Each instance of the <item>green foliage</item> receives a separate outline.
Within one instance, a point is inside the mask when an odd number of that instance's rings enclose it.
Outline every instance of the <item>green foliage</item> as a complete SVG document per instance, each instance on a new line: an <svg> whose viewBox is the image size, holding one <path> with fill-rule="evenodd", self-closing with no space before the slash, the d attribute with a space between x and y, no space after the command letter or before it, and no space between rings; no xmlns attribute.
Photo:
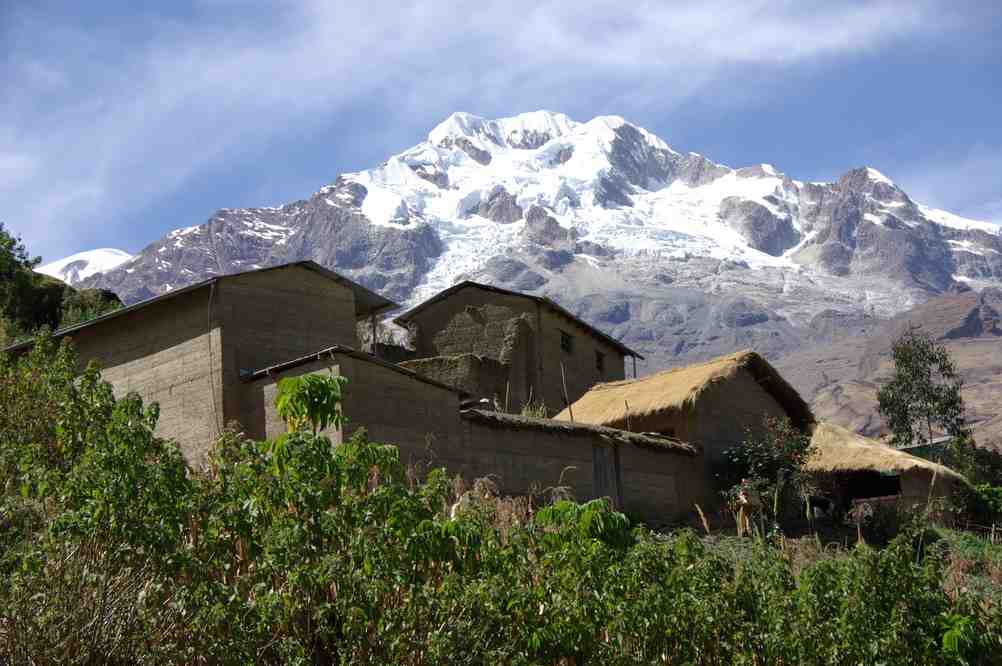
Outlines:
<svg viewBox="0 0 1002 666"><path fill-rule="evenodd" d="M30 337L42 328L55 329L79 323L121 307L119 299L111 292L99 290L76 290L57 279L34 272L34 268L40 263L40 257L31 257L20 238L10 235L0 222L0 346L5 346L18 340Z"/></svg>
<svg viewBox="0 0 1002 666"><path fill-rule="evenodd" d="M343 418L339 408L342 397L342 389L347 377L332 375L326 377L315 373L295 377L287 377L279 380L276 407L279 414L286 422L290 432L304 429L310 427L315 434L330 427L340 427Z"/></svg>
<svg viewBox="0 0 1002 666"><path fill-rule="evenodd" d="M879 410L892 433L892 443L900 448L914 443L931 443L935 426L952 437L963 439L966 435L963 402L961 392L963 381L957 374L956 367L945 346L936 342L929 336L912 328L895 341L892 347L895 375L878 392Z"/></svg>
<svg viewBox="0 0 1002 666"><path fill-rule="evenodd" d="M809 435L792 425L789 419L767 417L760 432L749 432L743 444L724 450L725 465L721 471L721 477L727 487L723 494L729 505L736 510L743 497L754 494L761 498L763 515L777 525L787 514L792 514L805 507L805 498L810 489L810 480L805 471L806 462L814 452Z"/></svg>
<svg viewBox="0 0 1002 666"><path fill-rule="evenodd" d="M535 510L532 498L499 498L485 483L464 494L438 469L419 479L402 466L396 447L371 442L362 431L337 447L321 434L315 410L294 407L305 424L276 442L255 442L229 431L217 442L204 470L189 473L175 447L153 435L157 411L131 395L117 400L92 369L77 377L72 350L44 339L32 355L0 364L0 444L5 482L0 512L0 663L571 664L989 664L1002 649L1002 600L996 587L953 587L946 551L937 547L916 551L913 534L904 534L882 551L863 546L798 564L783 547L744 539L732 548L703 542L689 530L665 536L634 527L603 499L582 504L566 500ZM750 467L786 474L767 460ZM464 511L449 511L461 496L467 498Z"/></svg>

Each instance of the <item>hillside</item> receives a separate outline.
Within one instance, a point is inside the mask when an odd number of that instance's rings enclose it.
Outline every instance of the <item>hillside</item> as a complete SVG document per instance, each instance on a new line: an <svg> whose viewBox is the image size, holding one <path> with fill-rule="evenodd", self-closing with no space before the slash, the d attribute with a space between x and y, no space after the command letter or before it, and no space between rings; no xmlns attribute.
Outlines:
<svg viewBox="0 0 1002 666"><path fill-rule="evenodd" d="M910 326L918 326L945 344L965 381L963 394L975 436L980 443L1002 449L1002 417L998 416L998 404L1002 391L1002 289L986 289L980 292L970 290L938 296L887 321L873 322L864 333L838 338L829 343L790 353L776 361L780 370L812 405L817 416L835 421L864 434L874 436L882 433L883 425L877 412L876 394L881 384L890 378L892 369L890 351L893 340Z"/></svg>

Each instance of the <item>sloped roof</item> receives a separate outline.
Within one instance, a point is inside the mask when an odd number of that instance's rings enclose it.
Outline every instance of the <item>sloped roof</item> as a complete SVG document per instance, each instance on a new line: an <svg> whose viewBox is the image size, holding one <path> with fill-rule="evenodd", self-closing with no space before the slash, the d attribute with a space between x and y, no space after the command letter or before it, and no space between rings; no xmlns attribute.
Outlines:
<svg viewBox="0 0 1002 666"><path fill-rule="evenodd" d="M617 427L625 424L628 417L642 417L665 411L681 410L695 403L706 390L720 382L725 382L742 370L747 370L764 390L782 406L795 426L805 430L813 420L810 408L797 392L763 357L752 351L741 351L702 363L671 369L636 379L597 384L568 408L559 413L555 418L568 421L572 410L575 421ZM739 401L741 395L736 395L734 400Z"/></svg>
<svg viewBox="0 0 1002 666"><path fill-rule="evenodd" d="M351 288L355 296L356 308L356 316L369 316L399 307L399 305L369 290L363 286L310 260L303 260L224 275L217 276L138 302L76 325L57 330L52 334L57 337L74 333L80 330L144 308L154 304L166 301L183 294L201 289L228 278L255 273L260 273L293 266L301 267L318 273L332 280ZM30 347L34 340L28 340L8 347L2 350L8 352L17 351Z"/></svg>
<svg viewBox="0 0 1002 666"><path fill-rule="evenodd" d="M890 473L901 473L916 470L923 470L938 477L965 483L964 477L946 466L923 459L857 434L847 429L828 422L821 422L814 426L811 442L816 451L808 460L805 466L808 471L827 473L871 471Z"/></svg>
<svg viewBox="0 0 1002 666"><path fill-rule="evenodd" d="M644 357L621 342L584 321L549 298L505 289L468 280L458 283L440 292L395 318L395 322L401 325L405 325L417 314L433 304L446 299L458 291L469 288L475 288L503 295L523 298L531 300L546 307L564 317L593 335L614 347L626 356L631 356L642 359Z"/></svg>
<svg viewBox="0 0 1002 666"><path fill-rule="evenodd" d="M461 397L468 396L466 392L396 364L377 357L371 354L343 345L335 345L320 350L316 352L252 371L241 375L241 380L245 382L251 382L278 374L290 369L312 362L340 355L348 356L369 363L381 366L385 368L410 377L416 380L457 394Z"/></svg>

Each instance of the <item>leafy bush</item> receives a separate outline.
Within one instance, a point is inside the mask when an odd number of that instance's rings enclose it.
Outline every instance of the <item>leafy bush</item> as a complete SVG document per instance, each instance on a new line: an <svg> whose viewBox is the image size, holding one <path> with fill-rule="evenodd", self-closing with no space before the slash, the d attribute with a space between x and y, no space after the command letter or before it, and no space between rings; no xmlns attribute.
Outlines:
<svg viewBox="0 0 1002 666"><path fill-rule="evenodd" d="M76 377L71 350L44 342L27 358L0 363L0 439L5 479L0 518L3 583L0 587L0 663L39 663L650 664L708 664L989 663L1002 647L1002 613L997 589L948 585L950 561L941 547L918 552L907 533L881 551L862 546L796 565L783 546L743 539L733 550L709 544L688 530L665 536L634 527L604 501L560 501L536 510L536 498L502 498L482 482L466 493L439 469L417 478L401 464L396 447L370 442L362 431L338 447L314 432L316 420L272 442L255 442L231 430L217 442L204 473L189 472L174 445L154 437L156 411L132 396L116 400L92 369Z"/></svg>
<svg viewBox="0 0 1002 666"><path fill-rule="evenodd" d="M721 478L727 486L723 493L729 507L735 512L752 497L760 499L762 516L774 524L798 514L804 516L806 498L811 486L804 467L813 450L809 435L794 427L789 420L767 417L760 434L750 432L743 443L724 451L725 464L721 470Z"/></svg>

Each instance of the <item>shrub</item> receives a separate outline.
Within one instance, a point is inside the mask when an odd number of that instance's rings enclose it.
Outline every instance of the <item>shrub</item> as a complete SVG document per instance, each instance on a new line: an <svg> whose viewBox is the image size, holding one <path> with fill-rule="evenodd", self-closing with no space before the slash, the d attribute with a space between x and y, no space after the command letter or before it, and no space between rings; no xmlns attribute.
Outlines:
<svg viewBox="0 0 1002 666"><path fill-rule="evenodd" d="M957 570L940 545L916 550L914 533L902 534L882 551L863 546L794 565L783 544L736 539L732 545L706 543L689 530L665 535L634 527L604 500L581 503L563 499L536 511L533 498L503 498L482 482L466 494L439 469L417 478L402 466L396 447L370 441L362 430L338 447L317 432L315 421L271 442L251 441L231 429L216 443L204 473L188 473L174 445L154 437L156 410L130 395L117 401L92 370L72 378L72 351L49 346L47 353L0 365L0 384L19 405L45 405L46 417L0 410L0 449L7 452L0 535L4 549L0 605L0 663L585 664L700 664L989 663L1002 647L1000 598L992 589L946 584Z"/></svg>

